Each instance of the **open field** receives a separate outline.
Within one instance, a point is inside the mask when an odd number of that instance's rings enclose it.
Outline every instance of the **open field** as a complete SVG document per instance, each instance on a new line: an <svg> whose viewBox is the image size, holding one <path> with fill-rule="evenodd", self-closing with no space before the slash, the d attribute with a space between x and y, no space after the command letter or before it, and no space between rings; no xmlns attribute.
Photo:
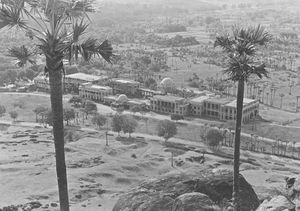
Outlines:
<svg viewBox="0 0 300 211"><path fill-rule="evenodd" d="M233 153L231 148L223 148L222 153L211 151L202 143L192 142L181 139L171 139L166 146L161 138L140 134L133 135L146 138L129 139L125 137L120 138L113 132L114 137L109 137L109 146L105 146L105 142L102 131L79 129L73 128L74 139L66 144L66 155L71 206L74 211L86 210L95 211L107 211L111 210L119 195L142 181L172 172L182 172L192 167L203 166L207 168L220 169L232 169L232 159L223 157L224 153L229 155ZM1 175L0 206L22 204L30 202L39 202L42 206L37 210L46 210L55 211L58 201L54 160L54 149L51 130L6 125L2 125L0 137L0 169ZM257 153L242 151L242 157L241 172L254 188L260 199L264 199L273 193L276 188L281 189L285 183L284 177L298 175L300 162ZM207 151L204 164L188 161L190 157L201 157L202 153L195 152L203 149ZM170 164L170 149L176 150L174 162L181 164L173 168ZM192 148L186 150L187 146Z"/></svg>
<svg viewBox="0 0 300 211"><path fill-rule="evenodd" d="M9 113L11 111L16 111L18 112L18 116L17 120L19 121L34 122L35 120L35 113L32 111L38 106L44 106L45 108L49 108L51 107L50 102L50 95L45 93L12 93L0 93L0 104L6 107L6 113L4 117L1 117L1 119L6 120L11 120ZM67 103L67 101L70 96L66 96L64 99L65 103L65 107L71 106Z"/></svg>

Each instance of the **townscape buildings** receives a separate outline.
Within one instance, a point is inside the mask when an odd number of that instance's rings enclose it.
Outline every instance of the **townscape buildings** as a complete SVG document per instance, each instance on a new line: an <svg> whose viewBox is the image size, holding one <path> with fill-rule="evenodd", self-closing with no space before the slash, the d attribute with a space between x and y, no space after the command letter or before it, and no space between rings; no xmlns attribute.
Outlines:
<svg viewBox="0 0 300 211"><path fill-rule="evenodd" d="M128 109L132 108L134 106L145 106L154 112L168 114L175 114L185 116L190 116L208 118L223 121L232 120L236 120L236 99L227 96L223 97L219 96L207 91L197 92L191 97L182 97L172 94L168 94L168 90L175 90L175 84L170 78L166 78L161 81L160 86L162 90L156 90L146 89L138 82L130 80L117 78L110 79L105 76L97 76L80 73L68 75L65 78L65 91L79 94L80 97L116 107L121 106ZM258 100L244 98L243 118L243 122L248 122L259 114L259 104ZM34 78L34 82L37 87L43 90L49 90L49 82L47 78L41 77Z"/></svg>

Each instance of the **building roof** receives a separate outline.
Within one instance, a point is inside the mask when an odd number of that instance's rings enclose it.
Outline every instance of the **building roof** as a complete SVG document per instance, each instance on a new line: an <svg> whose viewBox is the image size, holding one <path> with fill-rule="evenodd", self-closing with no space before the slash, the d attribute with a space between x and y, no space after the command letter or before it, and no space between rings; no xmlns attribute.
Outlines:
<svg viewBox="0 0 300 211"><path fill-rule="evenodd" d="M186 99L181 97L169 95L156 95L152 97L154 98L152 99L163 101L172 102L184 100Z"/></svg>
<svg viewBox="0 0 300 211"><path fill-rule="evenodd" d="M174 82L171 78L167 77L168 78L164 78L160 83L161 86L166 87L175 87L175 83Z"/></svg>
<svg viewBox="0 0 300 211"><path fill-rule="evenodd" d="M128 99L126 95L124 94L122 94L118 96L116 100L116 101L120 103L124 103L128 101Z"/></svg>
<svg viewBox="0 0 300 211"><path fill-rule="evenodd" d="M36 76L33 80L36 81L41 81L41 80L45 81L49 81L49 77L47 77L44 75L40 75Z"/></svg>
<svg viewBox="0 0 300 211"><path fill-rule="evenodd" d="M65 78L76 79L83 80L89 82L97 81L102 79L106 79L109 77L105 76L101 76L93 75L82 73L73 73L75 74L66 75Z"/></svg>
<svg viewBox="0 0 300 211"><path fill-rule="evenodd" d="M209 99L211 97L206 95L205 95L203 96L199 96L190 100L191 103L201 103L205 100Z"/></svg>
<svg viewBox="0 0 300 211"><path fill-rule="evenodd" d="M159 95L164 94L162 92L158 90L154 90L145 88L139 88L139 90L147 92L151 92L151 93Z"/></svg>
<svg viewBox="0 0 300 211"><path fill-rule="evenodd" d="M143 101L133 100L129 100L128 102L129 104L140 105L146 104L147 103Z"/></svg>
<svg viewBox="0 0 300 211"><path fill-rule="evenodd" d="M222 104L227 104L233 101L233 98L226 98L216 97L212 97L214 98L210 98L204 101L211 103L220 104L224 105Z"/></svg>
<svg viewBox="0 0 300 211"><path fill-rule="evenodd" d="M243 106L247 106L249 104L257 101L257 100L246 98L244 98L243 102ZM236 108L237 101L235 100L233 100L233 101L225 105L225 106L232 107Z"/></svg>
<svg viewBox="0 0 300 211"><path fill-rule="evenodd" d="M126 84L136 84L136 85L141 83L138 82L133 80L123 79L115 78L111 80L114 82Z"/></svg>
<svg viewBox="0 0 300 211"><path fill-rule="evenodd" d="M94 84L89 83L85 83L84 85L83 83L81 87L86 88L97 90L112 90L112 88L107 86L102 86Z"/></svg>
<svg viewBox="0 0 300 211"><path fill-rule="evenodd" d="M102 98L106 99L115 100L119 97L114 95L110 95L109 96L105 96Z"/></svg>

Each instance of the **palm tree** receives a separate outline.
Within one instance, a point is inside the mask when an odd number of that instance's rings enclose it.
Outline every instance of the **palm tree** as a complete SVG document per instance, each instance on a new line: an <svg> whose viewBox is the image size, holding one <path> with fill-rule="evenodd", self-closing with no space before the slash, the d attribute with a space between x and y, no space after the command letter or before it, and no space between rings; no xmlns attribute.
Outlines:
<svg viewBox="0 0 300 211"><path fill-rule="evenodd" d="M282 93L280 94L279 95L281 100L280 101L280 109L282 109L283 99L284 96L286 96Z"/></svg>
<svg viewBox="0 0 300 211"><path fill-rule="evenodd" d="M94 56L102 56L106 61L110 62L110 58L112 54L112 49L107 40L101 43L96 39L90 38L84 40L74 39L80 37L87 27L88 17L87 13L94 11L92 7L92 0L64 1L66 0L0 0L0 29L5 27L10 28L14 27L24 31L31 39L35 39L35 44L36 52L46 57L45 72L49 77L50 87L50 94L51 106L53 114L53 132L55 145L56 161L56 166L60 205L60 211L69 211L69 206L67 180L64 147L64 134L63 113L62 90L62 81L64 70L63 58L67 58L68 60L77 59L80 53L83 59L89 61Z"/></svg>
<svg viewBox="0 0 300 211"><path fill-rule="evenodd" d="M257 51L257 47L265 44L270 41L271 37L265 30L264 28L260 26L254 27L250 27L246 29L237 27L233 29L232 35L217 36L215 43L215 47L220 46L228 56L228 63L227 67L224 71L225 74L228 74L230 80L234 82L238 82L237 101L237 112L235 134L234 159L233 193L233 204L236 211L240 210L239 193L239 171L240 149L240 142L241 128L243 107L244 89L244 85L251 75L256 75L260 78L267 75L267 71L264 64L258 65L259 61L255 60L255 55Z"/></svg>

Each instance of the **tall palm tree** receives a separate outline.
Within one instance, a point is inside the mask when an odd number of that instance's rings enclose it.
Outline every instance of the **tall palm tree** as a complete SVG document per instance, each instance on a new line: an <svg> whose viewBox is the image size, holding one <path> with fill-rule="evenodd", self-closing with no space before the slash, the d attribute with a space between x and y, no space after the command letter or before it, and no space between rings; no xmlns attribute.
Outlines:
<svg viewBox="0 0 300 211"><path fill-rule="evenodd" d="M62 80L64 72L64 66L63 59L67 58L68 60L77 59L80 53L83 59L89 61L94 56L102 56L105 60L109 62L112 55L112 49L110 44L106 41L100 43L97 39L91 38L80 40L79 38L83 33L87 27L88 17L88 12L93 12L92 0L0 0L0 28L10 28L14 27L24 31L30 38L35 40L36 51L46 57L45 72L49 77L51 106L53 114L53 132L55 145L56 161L56 166L60 205L60 211L69 211L69 207L67 179L65 160L64 145L63 105L62 96Z"/></svg>
<svg viewBox="0 0 300 211"><path fill-rule="evenodd" d="M283 99L284 95L285 96L282 92L280 95L279 93L280 99L280 109L282 109Z"/></svg>
<svg viewBox="0 0 300 211"><path fill-rule="evenodd" d="M236 122L235 135L234 158L234 165L233 188L233 201L234 209L237 211L242 210L240 209L239 194L239 180L238 182L239 174L240 146L240 140L242 117L243 109L244 87L245 82L251 77L249 76L256 75L260 78L267 75L267 71L264 64L258 64L261 62L255 59L255 55L257 51L257 47L265 44L270 41L271 37L265 30L264 28L259 25L258 27L241 28L235 27L231 36L229 34L217 37L215 43L215 47L221 47L228 57L227 67L223 72L228 75L230 80L238 83L237 100L237 111Z"/></svg>

